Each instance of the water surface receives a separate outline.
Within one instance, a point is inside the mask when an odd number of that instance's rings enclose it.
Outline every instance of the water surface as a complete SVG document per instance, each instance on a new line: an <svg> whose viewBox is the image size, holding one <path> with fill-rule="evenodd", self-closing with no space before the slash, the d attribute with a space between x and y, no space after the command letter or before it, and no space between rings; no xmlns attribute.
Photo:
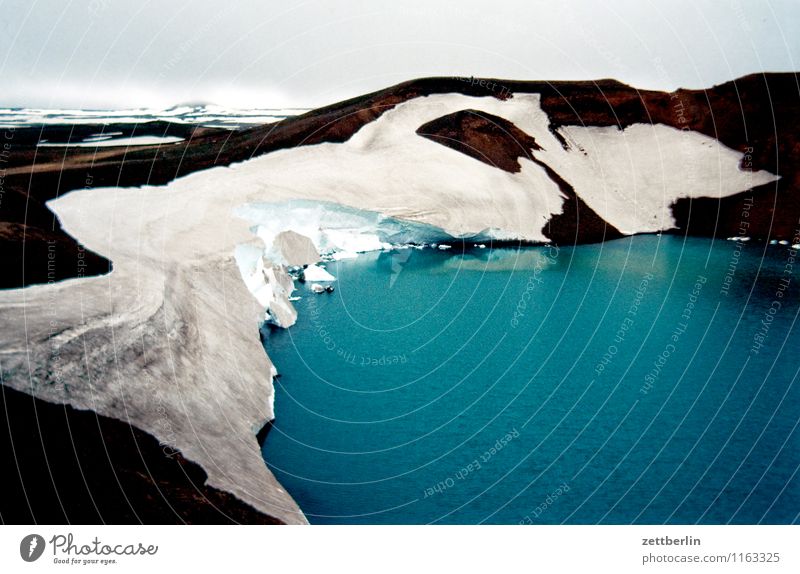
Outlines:
<svg viewBox="0 0 800 574"><path fill-rule="evenodd" d="M268 465L314 523L792 523L800 511L800 466L797 320L800 298L792 253L786 246L640 235L599 245L560 248L405 250L370 254L327 265L339 281L333 295L315 295L301 285L298 323L287 331L272 331L264 345L282 374L276 385L276 420L263 449Z"/></svg>

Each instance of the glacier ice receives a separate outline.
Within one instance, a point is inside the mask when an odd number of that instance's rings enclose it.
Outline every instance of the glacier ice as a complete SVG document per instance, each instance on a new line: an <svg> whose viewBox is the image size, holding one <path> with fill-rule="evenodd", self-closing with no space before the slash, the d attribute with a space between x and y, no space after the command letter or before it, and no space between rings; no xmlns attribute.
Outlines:
<svg viewBox="0 0 800 574"><path fill-rule="evenodd" d="M432 225L395 219L374 211L353 208L330 202L307 200L292 200L287 202L245 204L235 209L234 214L252 223L251 229L262 242L263 248L253 244L239 245L236 250L235 257L246 286L264 308L266 321L281 327L290 327L296 320L297 314L292 304L293 280L287 269L303 267L303 278L314 283L311 287L316 293L329 290L316 282L335 282L335 277L318 264L322 256L330 261L355 257L360 253L398 248L410 245L426 245L437 246L441 249L449 249L450 245L440 245L435 242L459 239ZM488 230L473 236L472 240L501 239L504 234L498 230Z"/></svg>

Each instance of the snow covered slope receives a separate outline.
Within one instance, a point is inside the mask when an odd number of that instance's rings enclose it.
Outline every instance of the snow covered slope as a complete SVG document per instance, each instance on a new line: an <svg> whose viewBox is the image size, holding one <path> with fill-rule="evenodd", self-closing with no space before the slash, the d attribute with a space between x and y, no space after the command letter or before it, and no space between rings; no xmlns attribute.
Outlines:
<svg viewBox="0 0 800 574"><path fill-rule="evenodd" d="M198 171L161 186L79 189L48 202L64 230L92 251L114 262L111 274L0 292L4 384L52 402L65 403L132 423L205 468L210 485L234 494L260 511L288 522L305 522L301 512L264 466L254 433L273 417L271 374L275 372L258 341L257 328L267 304L279 324L292 323L291 287L279 260L313 260L307 240L320 252L361 250L366 242L378 249L387 239L387 218L406 241L430 242L430 237L550 241L553 226L575 226L577 241L596 239L604 235L583 235L570 203L579 202L614 233L648 232L675 227L674 204L685 198L726 198L777 179L765 170L742 170L743 154L706 135L665 125L628 124L624 127L567 125L555 121L537 92L514 92L512 97L441 92L398 100L380 110L366 109L355 123L316 142L309 136L298 143L295 127L318 119L300 116L283 127L287 140L297 143L233 165ZM516 171L504 169L417 133L421 125L464 110L496 116L526 136ZM307 238L279 242L277 255L275 240L289 230ZM479 145L492 149L493 135L477 134ZM303 253L283 253L285 245L296 245ZM287 217L286 205L298 208Z"/></svg>

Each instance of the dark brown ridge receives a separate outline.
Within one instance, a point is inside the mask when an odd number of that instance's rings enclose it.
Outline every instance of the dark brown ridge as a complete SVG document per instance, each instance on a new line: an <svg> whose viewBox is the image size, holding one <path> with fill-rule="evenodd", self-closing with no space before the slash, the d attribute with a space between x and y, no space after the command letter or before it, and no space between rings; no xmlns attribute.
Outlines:
<svg viewBox="0 0 800 574"><path fill-rule="evenodd" d="M462 110L431 121L419 127L417 134L500 169L513 173L521 171L520 158L527 158L546 171L548 176L559 188L565 199L562 212L547 222L542 231L551 240L560 244L590 243L621 237L620 231L605 221L578 196L571 185L548 165L536 157L535 152L543 149L534 138L506 119L484 112L473 110Z"/></svg>

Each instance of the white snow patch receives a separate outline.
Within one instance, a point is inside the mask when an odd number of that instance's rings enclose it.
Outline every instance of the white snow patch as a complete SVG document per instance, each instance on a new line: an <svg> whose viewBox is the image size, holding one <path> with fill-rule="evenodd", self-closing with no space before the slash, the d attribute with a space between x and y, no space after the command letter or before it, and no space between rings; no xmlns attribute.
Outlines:
<svg viewBox="0 0 800 574"><path fill-rule="evenodd" d="M184 141L184 139L176 136L135 136L135 137L108 139L95 139L87 138L81 142L61 143L40 142L36 147L106 147L129 146L160 145L172 144Z"/></svg>
<svg viewBox="0 0 800 574"><path fill-rule="evenodd" d="M265 320L281 327L289 327L296 321L297 313L290 301L291 294L294 290L294 283L283 266L273 265L263 258L263 249L251 244L242 244L235 248L234 255L242 278L246 286L266 312L264 316Z"/></svg>
<svg viewBox="0 0 800 574"><path fill-rule="evenodd" d="M27 109L5 108L0 109L0 123L4 126L14 127L29 125L144 123L161 120L173 123L207 125L212 127L235 128L240 126L272 123L310 111L305 108L259 109L243 109L210 105L201 106L181 106L164 109L94 110L44 109Z"/></svg>
<svg viewBox="0 0 800 574"><path fill-rule="evenodd" d="M304 276L306 280L318 282L331 282L336 280L335 277L322 267L315 265L310 265L304 269Z"/></svg>

